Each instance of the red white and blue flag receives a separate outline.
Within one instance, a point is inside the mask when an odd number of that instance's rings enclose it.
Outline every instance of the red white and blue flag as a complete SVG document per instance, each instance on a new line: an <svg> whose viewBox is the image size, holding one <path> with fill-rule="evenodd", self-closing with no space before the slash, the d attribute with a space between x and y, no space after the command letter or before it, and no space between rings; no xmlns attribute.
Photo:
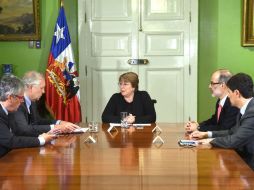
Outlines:
<svg viewBox="0 0 254 190"><path fill-rule="evenodd" d="M60 10L55 27L54 34L53 38L46 71L46 103L53 113L55 117L55 119L67 121L71 122L76 123L81 121L81 112L80 103L78 74L76 69L72 47L68 28L63 6L61 6Z"/></svg>

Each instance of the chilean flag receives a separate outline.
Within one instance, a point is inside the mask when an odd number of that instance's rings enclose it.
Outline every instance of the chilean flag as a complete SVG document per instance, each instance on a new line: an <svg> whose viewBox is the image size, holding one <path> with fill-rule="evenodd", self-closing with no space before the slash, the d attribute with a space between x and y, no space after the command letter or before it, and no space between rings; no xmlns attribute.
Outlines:
<svg viewBox="0 0 254 190"><path fill-rule="evenodd" d="M53 38L47 66L45 80L46 78L46 102L51 111L54 115L56 120L62 120L71 122L76 123L81 121L80 96L78 74L76 69L74 57L72 49L70 36L65 15L63 6L61 6L60 10L55 27L54 34Z"/></svg>

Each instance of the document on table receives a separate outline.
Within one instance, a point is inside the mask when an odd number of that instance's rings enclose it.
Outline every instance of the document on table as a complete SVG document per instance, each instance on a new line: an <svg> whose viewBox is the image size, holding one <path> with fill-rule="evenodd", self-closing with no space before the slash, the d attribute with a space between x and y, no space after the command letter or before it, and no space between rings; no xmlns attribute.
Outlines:
<svg viewBox="0 0 254 190"><path fill-rule="evenodd" d="M149 123L137 123L135 124L134 122L133 126L141 127L144 126L151 126L151 124Z"/></svg>
<svg viewBox="0 0 254 190"><path fill-rule="evenodd" d="M143 126L151 126L151 124L149 123L133 123L135 124L127 124L131 126L132 125L135 127L136 125L136 127ZM111 126L117 127L116 126L120 127L121 125L121 123L110 123L110 127Z"/></svg>
<svg viewBox="0 0 254 190"><path fill-rule="evenodd" d="M72 133L84 133L88 131L90 129L88 128L77 128L79 129L75 129Z"/></svg>

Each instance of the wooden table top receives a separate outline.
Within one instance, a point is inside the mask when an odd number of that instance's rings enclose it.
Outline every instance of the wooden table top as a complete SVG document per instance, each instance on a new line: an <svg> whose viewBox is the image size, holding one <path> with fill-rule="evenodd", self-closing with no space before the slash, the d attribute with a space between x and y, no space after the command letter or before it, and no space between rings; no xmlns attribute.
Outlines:
<svg viewBox="0 0 254 190"><path fill-rule="evenodd" d="M184 130L182 124L158 124L162 131L160 134L152 133L154 125L140 129L131 128L127 130L118 129L108 134L107 130L109 126L104 123L98 133L88 133L64 136L59 137L53 144L49 144L43 147L20 149L13 150L0 159L0 185L1 189L29 189L33 190L38 189L110 189L126 189L130 190L143 189L170 189L179 190L186 189L190 190L203 189L254 189L254 173L238 155L235 151L216 148L209 149L204 147L186 148L178 147L177 141L184 138ZM84 143L85 139L90 135L96 140L96 143ZM151 142L158 135L164 140L164 144Z"/></svg>

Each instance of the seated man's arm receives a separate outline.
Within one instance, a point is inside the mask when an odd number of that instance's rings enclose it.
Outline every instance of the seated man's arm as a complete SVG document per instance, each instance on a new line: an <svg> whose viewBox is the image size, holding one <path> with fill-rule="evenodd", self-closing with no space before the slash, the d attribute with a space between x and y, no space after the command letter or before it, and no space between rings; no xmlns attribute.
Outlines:
<svg viewBox="0 0 254 190"><path fill-rule="evenodd" d="M9 114L9 123L13 133L16 135L21 136L37 136L42 133L48 132L51 128L50 129L50 125L37 125L29 124L28 117L28 115L25 109L25 107L20 106L17 111Z"/></svg>
<svg viewBox="0 0 254 190"><path fill-rule="evenodd" d="M213 146L227 148L239 148L247 143L250 139L254 137L254 117L250 117L248 118L244 118L241 122L241 126L236 126L230 129L228 135L215 138L211 143ZM215 132L215 136L217 135Z"/></svg>

